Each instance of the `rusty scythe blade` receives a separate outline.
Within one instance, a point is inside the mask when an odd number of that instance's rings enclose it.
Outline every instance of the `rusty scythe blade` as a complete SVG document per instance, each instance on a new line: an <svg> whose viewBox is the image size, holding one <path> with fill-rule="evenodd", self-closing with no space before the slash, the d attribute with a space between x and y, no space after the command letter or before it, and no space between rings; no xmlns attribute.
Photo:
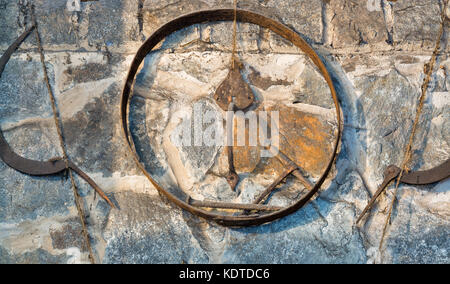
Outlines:
<svg viewBox="0 0 450 284"><path fill-rule="evenodd" d="M65 162L62 158L56 158L46 162L27 159L20 156L14 152L5 139L0 127L0 159L10 167L22 173L33 176L44 176L58 174L67 170ZM0 59L0 78L10 58L14 52L35 27L31 26L7 49ZM100 188L91 178L69 160L68 163L68 167L74 171L88 183L110 206L114 208L114 205Z"/></svg>
<svg viewBox="0 0 450 284"><path fill-rule="evenodd" d="M450 159L439 166L429 170L423 171L419 171L411 172L404 174L400 180L400 182L412 185L423 185L430 184L442 181L450 177ZM392 181L400 175L401 169L394 165L390 165L392 166L388 166L384 174L384 180L377 191L371 199L366 207L360 215L356 222L359 223L366 214L374 205L378 197L382 194Z"/></svg>
<svg viewBox="0 0 450 284"><path fill-rule="evenodd" d="M235 15L235 9L215 9L196 12L179 17L162 26L151 35L138 50L132 63L122 92L121 107L122 130L130 152L143 173L155 187L159 191L175 204L184 209L196 215L216 222L226 226L248 226L257 225L273 221L286 216L295 212L301 208L317 193L327 177L333 165L338 152L339 145L341 138L342 121L341 116L341 111L337 95L331 78L323 62L313 49L305 42L299 34L286 26L274 20L257 13L245 10L236 10L236 20L239 22L255 24L270 30L291 42L309 56L311 60L316 66L329 86L336 110L336 116L338 128L333 152L322 175L316 184L300 199L293 205L262 215L241 215L237 216L223 215L201 209L201 207L192 205L178 198L172 193L166 190L153 179L151 175L145 168L135 150L134 142L130 132L128 120L129 110L129 105L132 94L133 85L138 71L141 64L147 55L162 41L168 36L175 32L187 27L197 24L222 21L234 21ZM223 99L225 92L218 92L219 100ZM245 108L246 101L242 104ZM237 78L238 73L234 72Z"/></svg>

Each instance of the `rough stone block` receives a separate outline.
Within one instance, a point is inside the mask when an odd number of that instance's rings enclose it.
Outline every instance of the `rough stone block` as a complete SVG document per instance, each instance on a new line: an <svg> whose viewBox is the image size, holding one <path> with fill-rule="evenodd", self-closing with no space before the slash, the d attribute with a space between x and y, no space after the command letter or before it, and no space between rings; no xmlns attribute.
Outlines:
<svg viewBox="0 0 450 284"><path fill-rule="evenodd" d="M322 10L322 4L321 0L305 1L288 0L283 2L270 0L263 3L257 3L254 1L243 0L238 3L239 8L245 9L257 12L280 21L293 28L304 36L311 42L321 42L322 38L322 22L321 18ZM144 29L148 35L159 26L168 21L184 14L204 9L227 8L232 8L232 1L215 0L205 1L196 0L192 1L184 0L180 1L166 0L162 1L146 0L144 4L144 21L145 25ZM227 29L224 33L229 33L231 29Z"/></svg>
<svg viewBox="0 0 450 284"><path fill-rule="evenodd" d="M0 17L1 21L0 36L0 44L7 46L13 42L20 33L22 23L21 22L19 16L19 7L15 1L5 0L0 0Z"/></svg>
<svg viewBox="0 0 450 284"><path fill-rule="evenodd" d="M196 242L196 234L189 225L189 221L185 217L180 210L170 205L166 205L160 198L129 192L117 194L116 199L121 205L121 211L113 211L110 216L104 232L106 243L107 241L104 263L165 263L170 264L193 263L208 263L208 256ZM165 234L171 232L169 236Z"/></svg>
<svg viewBox="0 0 450 284"><path fill-rule="evenodd" d="M329 2L330 8L332 11L333 16L330 24L332 29L331 35L332 39L332 46L338 48L368 44L374 44L387 41L388 39L388 35L383 12L381 8L370 9L366 1L333 0ZM380 5L376 7L381 7L381 3Z"/></svg>
<svg viewBox="0 0 450 284"><path fill-rule="evenodd" d="M102 0L84 4L81 11L83 11L82 18L80 25L80 30L84 29L83 25L88 25L88 31L86 37L89 45L99 45L115 46L117 47L127 41L136 41L140 40L140 29L139 18L140 4L142 0ZM87 22L83 22L83 16L87 18Z"/></svg>
<svg viewBox="0 0 450 284"><path fill-rule="evenodd" d="M440 27L440 20L442 1L438 0L400 0L394 3L393 2L394 24L394 38L395 42L421 43L428 47L434 47L434 45L438 36Z"/></svg>

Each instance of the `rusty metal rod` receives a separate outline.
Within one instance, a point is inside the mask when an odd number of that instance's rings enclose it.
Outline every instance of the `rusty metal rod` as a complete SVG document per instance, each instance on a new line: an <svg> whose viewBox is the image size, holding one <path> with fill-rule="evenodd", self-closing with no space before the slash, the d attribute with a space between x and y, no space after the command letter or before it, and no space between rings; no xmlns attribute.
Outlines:
<svg viewBox="0 0 450 284"><path fill-rule="evenodd" d="M292 167L287 168L273 183L264 191L254 200L253 204L261 204L276 188L285 178L293 172L296 168L297 167Z"/></svg>
<svg viewBox="0 0 450 284"><path fill-rule="evenodd" d="M226 147L228 159L229 172L226 178L229 184L233 191L236 191L236 188L240 180L239 176L236 172L234 164L234 154L233 150L234 138L234 109L235 107L234 98L230 96L229 98L229 105L227 115L227 145Z"/></svg>
<svg viewBox="0 0 450 284"><path fill-rule="evenodd" d="M211 208L222 209L232 209L241 210L272 211L278 211L284 208L281 207L273 206L262 205L258 204L247 204L229 203L223 202L209 201L205 201L193 200L191 199L189 203L191 205L197 207Z"/></svg>
<svg viewBox="0 0 450 284"><path fill-rule="evenodd" d="M288 157L278 149L272 149L275 147L272 147L270 151L274 154L277 159L284 164L287 164L290 168L293 167L295 168L292 174L299 179L300 182L304 185L306 189L311 190L315 187L314 186L306 177L305 178L301 171L305 171Z"/></svg>

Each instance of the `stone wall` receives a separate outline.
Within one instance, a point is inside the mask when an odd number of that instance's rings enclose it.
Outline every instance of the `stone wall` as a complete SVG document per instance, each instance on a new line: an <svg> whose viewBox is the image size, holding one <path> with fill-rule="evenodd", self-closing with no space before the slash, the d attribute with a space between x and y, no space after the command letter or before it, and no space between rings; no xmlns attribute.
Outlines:
<svg viewBox="0 0 450 284"><path fill-rule="evenodd" d="M449 263L450 238L450 185L449 180L426 186L401 186L385 246L380 257L378 246L393 190L382 196L372 215L361 228L354 222L383 179L383 171L387 165L401 163L413 120L424 77L424 65L429 60L439 33L442 0L331 0L239 0L239 7L256 11L280 21L301 34L314 48L324 61L333 78L344 114L345 124L341 149L332 174L315 199L297 213L272 223L252 228L226 228L184 212L161 196L139 170L127 149L120 127L119 107L121 90L133 55L145 39L162 24L180 15L197 10L232 6L232 0L105 0L82 2L80 12L67 11L66 0L34 0L36 14L52 85L63 122L63 129L70 158L95 180L119 208L111 210L82 179L76 178L85 204L89 231L98 262L109 263ZM168 38L146 62L137 83L132 122L139 152L147 159L150 172L163 179L172 164L160 135L170 123L174 106L190 106L196 96L209 95L226 75L231 42L231 22L191 27ZM31 177L18 173L0 162L0 263L82 263L88 261L70 183L63 176ZM245 75L255 91L270 102L301 106L301 119L307 114L326 126L333 107L326 85L304 55L287 42L257 26L240 24L238 31L239 51L245 65ZM16 152L28 158L46 160L61 154L35 40L31 35L9 61L0 81L0 125L8 141ZM448 23L422 116L414 150L414 170L431 168L448 159L450 152L450 62L447 42ZM258 173L242 183L241 196L232 196L221 180L196 180L206 173L220 174L220 149L182 150L180 156L191 182L185 185L188 189L197 183L202 191L191 193L214 197L218 195L242 201L276 176L273 165L258 169ZM2 53L31 20L26 0L0 0L0 49ZM277 202L290 201L291 195L278 195ZM139 137L150 143L141 147Z"/></svg>

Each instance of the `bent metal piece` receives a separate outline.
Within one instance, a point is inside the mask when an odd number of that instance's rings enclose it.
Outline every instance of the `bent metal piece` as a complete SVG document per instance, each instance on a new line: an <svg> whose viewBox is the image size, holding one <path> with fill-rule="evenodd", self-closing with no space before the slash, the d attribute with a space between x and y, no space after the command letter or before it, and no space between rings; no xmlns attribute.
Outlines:
<svg viewBox="0 0 450 284"><path fill-rule="evenodd" d="M450 177L450 159L449 159L441 165L429 170L423 171L410 172L403 175L400 182L412 185L423 185L430 184L445 180ZM394 179L398 178L402 170L398 166L391 165L386 170L384 174L384 180L381 185L359 217L356 223L359 223L365 215L374 205L376 200Z"/></svg>
<svg viewBox="0 0 450 284"><path fill-rule="evenodd" d="M62 158L56 158L46 162L27 159L20 156L14 152L5 139L2 131L0 127L0 158L10 167L22 173L33 176L43 176L57 174L67 170L65 162ZM7 49L0 59L0 78L10 58L14 52L35 27L31 26ZM70 161L68 161L68 167L74 171L96 190L95 191L114 209L114 205L100 188L92 179L74 164Z"/></svg>
<svg viewBox="0 0 450 284"><path fill-rule="evenodd" d="M305 205L318 191L324 182L331 169L337 154L340 141L342 124L340 107L335 89L331 78L324 64L314 50L302 39L300 35L284 25L274 20L253 12L245 10L237 10L237 21L247 23L255 24L268 29L279 35L292 43L306 53L319 70L329 86L336 110L336 114L338 125L338 130L333 153L329 160L326 168L318 181L310 191L293 205L281 209L264 215L241 215L237 216L223 215L207 211L179 199L174 194L167 191L154 180L141 162L138 155L134 149L134 143L130 133L128 121L129 104L131 97L131 91L139 68L147 55L165 38L171 34L184 28L197 24L221 21L234 21L234 9L216 9L196 12L182 16L164 25L152 34L138 50L132 63L125 83L122 95L121 108L122 129L130 151L138 165L144 174L157 189L170 200L182 208L190 212L206 219L212 220L220 224L227 226L246 226L257 225L273 221L293 213Z"/></svg>

